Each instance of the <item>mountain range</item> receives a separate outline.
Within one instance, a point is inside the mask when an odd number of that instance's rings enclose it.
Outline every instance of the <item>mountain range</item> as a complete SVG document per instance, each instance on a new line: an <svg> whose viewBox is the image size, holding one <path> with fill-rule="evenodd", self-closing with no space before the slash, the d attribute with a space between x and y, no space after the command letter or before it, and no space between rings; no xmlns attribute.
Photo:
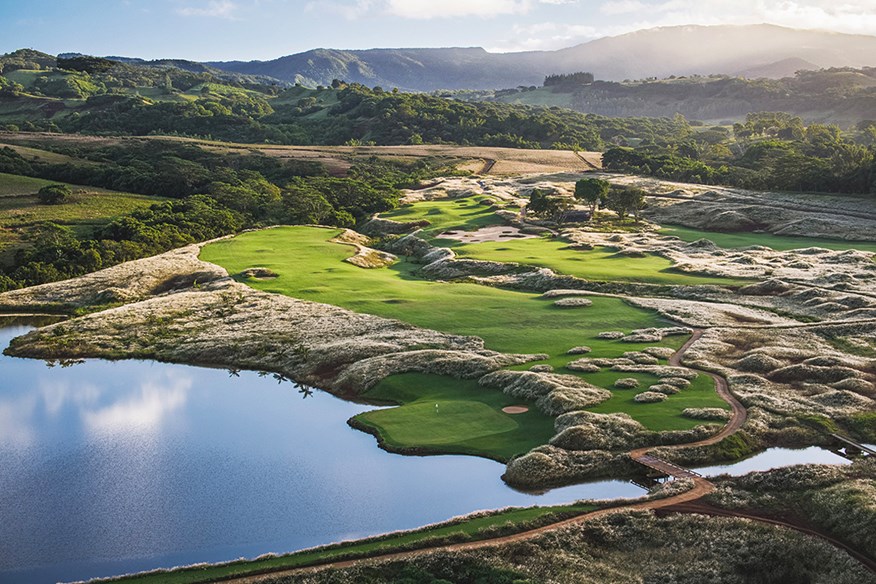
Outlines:
<svg viewBox="0 0 876 584"><path fill-rule="evenodd" d="M316 49L267 61L210 62L206 65L230 72L268 77L309 86L330 84L333 79L417 91L431 91L445 89L493 89L540 85L547 74L590 71L599 79L614 81L699 74L718 74L778 78L788 76L801 69L876 66L876 37L814 30L803 30L761 24L753 25L684 26L654 28L596 40L561 50L506 53L491 53L482 48L429 48L356 50Z"/></svg>

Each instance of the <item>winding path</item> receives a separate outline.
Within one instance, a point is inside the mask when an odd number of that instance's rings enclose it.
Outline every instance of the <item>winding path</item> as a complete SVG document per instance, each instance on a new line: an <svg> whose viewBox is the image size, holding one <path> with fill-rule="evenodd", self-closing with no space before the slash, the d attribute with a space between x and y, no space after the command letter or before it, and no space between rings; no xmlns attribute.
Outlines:
<svg viewBox="0 0 876 584"><path fill-rule="evenodd" d="M819 537L846 551L870 570L876 572L876 563L839 541L804 526L778 520L730 510L717 509L701 502L702 497L714 491L715 487L710 481L692 472L657 458L649 453L654 446L632 450L628 455L634 460L652 468L658 468L675 477L691 479L694 484L692 488L680 494L660 499L636 502L590 512L541 527L504 536L470 542L440 545L409 551L381 554L355 559L330 562L307 567L267 571L242 577L229 578L221 581L243 584L256 584L270 577L310 573L322 570L347 568L366 562L403 560L438 551L465 551L493 547L528 540L547 532L590 521L624 510L659 510L672 513L692 513L746 518L788 528ZM715 381L717 394L731 406L732 412L731 418L719 432L705 439L690 443L661 447L665 449L677 449L711 445L719 442L737 431L746 421L747 413L744 407L732 394L725 379L717 374L692 367L687 368L708 375ZM686 351L702 337L704 331L696 329L688 341L670 357L668 364L679 367Z"/></svg>

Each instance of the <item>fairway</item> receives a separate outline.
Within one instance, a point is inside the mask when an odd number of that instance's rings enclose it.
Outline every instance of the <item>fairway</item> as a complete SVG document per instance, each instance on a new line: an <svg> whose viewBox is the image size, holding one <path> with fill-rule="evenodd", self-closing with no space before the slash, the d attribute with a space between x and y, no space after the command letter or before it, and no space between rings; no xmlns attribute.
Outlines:
<svg viewBox="0 0 876 584"><path fill-rule="evenodd" d="M464 243L449 239L436 239L437 235L450 229L476 230L485 226L505 224L491 209L492 198L485 196L471 196L457 199L418 202L380 215L383 218L406 222L426 220L431 224L423 229L422 235L437 245L451 247L460 257L508 263L514 262L537 267L547 267L558 273L595 281L615 281L678 285L746 285L748 281L687 273L674 269L671 261L655 254L639 257L625 256L607 248L591 250L578 250L570 248L569 242L553 238L509 239L498 242Z"/></svg>
<svg viewBox="0 0 876 584"><path fill-rule="evenodd" d="M269 281L238 277L249 285L262 290L343 307L359 312L392 318L434 330L483 337L487 348L508 353L548 353L546 362L559 370L576 357L565 354L571 348L582 344L592 347L589 357L615 357L644 345L596 338L600 332L672 325L654 312L633 307L618 298L594 296L590 307L563 310L539 295L472 284L427 281L416 276L420 266L403 259L388 268L362 269L342 260L354 254L354 247L329 241L342 230L304 226L293 226L250 232L203 247L201 259L223 266L233 275L255 266L271 269L278 277ZM547 442L553 434L553 420L533 407L527 413L513 416L501 412L502 407L524 403L497 391L483 389L475 382L432 375L408 374L390 376L363 396L378 403L392 403L401 406L357 415L357 421L371 428L390 449L416 448L421 451L463 453L503 460ZM637 404L631 401L636 392L617 392L613 398L593 409L602 413L626 412L652 430L688 429L698 424L680 416L684 407L723 406L708 377L703 376L692 387L658 404ZM643 388L657 381L654 376L621 374L605 370L599 373L581 375L593 384L609 388L618 377L641 377ZM678 348L687 337L674 335L655 345ZM531 364L514 368L527 369Z"/></svg>
<svg viewBox="0 0 876 584"><path fill-rule="evenodd" d="M684 285L710 284L715 285L744 285L747 281L685 273L674 269L670 260L654 254L643 257L629 257L607 248L599 248L592 250L572 250L567 242L551 238L535 238L456 245L452 248L460 257L501 262L515 262L527 265L550 268L558 273L575 276L587 280L637 282L657 284Z"/></svg>
<svg viewBox="0 0 876 584"><path fill-rule="evenodd" d="M793 236L783 236L766 233L729 233L705 231L679 226L666 226L659 231L661 235L678 237L684 241L691 242L704 238L710 240L720 247L725 248L742 248L755 245L767 246L777 251L783 251L813 247L819 247L834 250L844 250L853 249L876 253L876 242L862 242L837 239L829 239Z"/></svg>
<svg viewBox="0 0 876 584"><path fill-rule="evenodd" d="M266 267L279 275L276 279L262 281L250 279L245 283L261 290L344 307L352 310L400 320L423 327L450 333L480 336L491 350L513 353L546 353L554 357L565 357L565 351L585 343L593 348L592 356L614 357L636 345L594 338L602 331L667 326L671 324L654 312L632 307L618 298L592 296L593 306L581 309L562 309L537 294L506 290L473 284L426 281L416 275L419 265L403 260L385 269L361 269L342 260L354 254L354 247L327 241L342 232L336 229L295 226L247 233L205 246L200 258L224 267L233 275L253 266Z"/></svg>
<svg viewBox="0 0 876 584"><path fill-rule="evenodd" d="M467 230L473 230L492 225L500 225L504 223L490 208L495 201L491 197L483 196L470 196L463 198L424 202L407 205L380 215L381 218L402 222L428 221L430 225L422 229L424 235L433 237L444 231L453 228L459 228Z"/></svg>

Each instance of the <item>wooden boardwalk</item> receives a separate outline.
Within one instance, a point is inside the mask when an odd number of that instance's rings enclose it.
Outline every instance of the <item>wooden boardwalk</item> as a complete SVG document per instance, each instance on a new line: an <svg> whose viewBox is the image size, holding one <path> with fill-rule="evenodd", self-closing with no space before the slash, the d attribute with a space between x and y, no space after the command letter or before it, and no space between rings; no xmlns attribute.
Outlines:
<svg viewBox="0 0 876 584"><path fill-rule="evenodd" d="M858 450L871 456L876 455L876 450L864 445L854 441L848 438L841 435L835 433L831 433L830 436L839 441Z"/></svg>
<svg viewBox="0 0 876 584"><path fill-rule="evenodd" d="M661 459L649 454L645 454L634 458L635 461L647 467L657 471L664 475L672 476L677 479L684 478L689 478L693 479L703 477L699 473L679 466Z"/></svg>

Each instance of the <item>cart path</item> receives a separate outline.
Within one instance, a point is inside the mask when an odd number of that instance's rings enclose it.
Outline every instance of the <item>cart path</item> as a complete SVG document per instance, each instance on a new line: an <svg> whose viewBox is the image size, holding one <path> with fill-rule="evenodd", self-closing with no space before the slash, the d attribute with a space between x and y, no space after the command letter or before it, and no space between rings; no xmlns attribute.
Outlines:
<svg viewBox="0 0 876 584"><path fill-rule="evenodd" d="M629 455L632 459L652 468L656 465L666 469L668 474L693 481L693 487L685 492L665 498L624 504L590 512L541 527L504 536L470 542L432 546L409 551L379 554L355 559L330 562L305 567L273 570L241 577L234 577L217 580L239 584L256 584L270 578L309 573L330 569L343 569L368 562L404 560L435 552L467 551L494 547L524 541L554 530L591 521L617 512L629 510L663 510L674 513L692 513L744 518L781 526L819 537L835 545L863 563L870 570L876 572L876 566L873 561L839 541L806 527L769 518L728 510L713 508L698 500L715 490L714 484L693 472L664 461L649 453L655 446L632 450ZM747 410L730 391L726 380L718 374L692 367L687 368L709 376L714 380L717 394L731 406L732 414L725 426L715 434L697 442L660 447L664 450L714 445L737 431L747 420ZM669 365L680 366L683 358L688 349L702 337L704 330L696 329L689 340L670 357Z"/></svg>

